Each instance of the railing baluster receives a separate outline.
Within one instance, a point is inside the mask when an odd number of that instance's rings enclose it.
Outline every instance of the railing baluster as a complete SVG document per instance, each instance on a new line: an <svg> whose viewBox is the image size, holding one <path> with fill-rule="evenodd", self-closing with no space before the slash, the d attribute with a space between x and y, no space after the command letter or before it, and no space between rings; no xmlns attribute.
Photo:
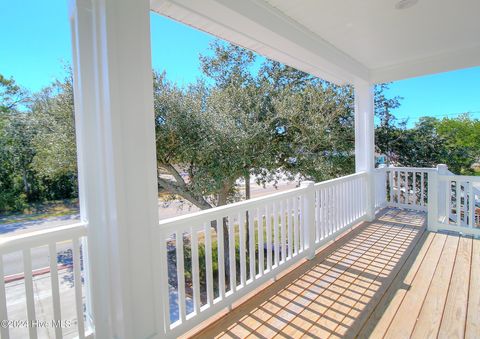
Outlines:
<svg viewBox="0 0 480 339"><path fill-rule="evenodd" d="M345 191L346 183L347 182L342 182L339 186L339 197L340 201L339 202L339 206L343 206L340 209L340 213L341 219L340 228L343 228L346 224L346 216L347 200Z"/></svg>
<svg viewBox="0 0 480 339"><path fill-rule="evenodd" d="M210 223L204 223L205 239L205 249L206 269L207 299L209 307L213 306L214 293L213 286L213 278L212 255L212 246L211 227Z"/></svg>
<svg viewBox="0 0 480 339"><path fill-rule="evenodd" d="M4 275L4 270L3 255L0 255L0 320L3 320L8 323L8 317L6 297L6 293ZM4 339L8 339L10 338L8 326L1 326L0 329L1 338Z"/></svg>
<svg viewBox="0 0 480 339"><path fill-rule="evenodd" d="M334 186L335 196L335 208L336 216L335 231L337 231L341 226L341 213L340 202L341 204L340 197L340 189L341 185L336 185Z"/></svg>
<svg viewBox="0 0 480 339"><path fill-rule="evenodd" d="M257 211L257 218L258 240L258 267L259 275L263 277L265 264L264 259L264 236L263 231L264 233L263 219L262 214L260 208L258 208Z"/></svg>
<svg viewBox="0 0 480 339"><path fill-rule="evenodd" d="M58 274L58 269L56 245L55 243L49 243L49 253L50 259L49 257L50 274L52 291L51 292L52 296L53 316L54 321L57 322L61 321L60 296ZM55 334L56 338L62 338L62 326L55 326Z"/></svg>
<svg viewBox="0 0 480 339"><path fill-rule="evenodd" d="M279 265L280 260L279 255L279 232L278 227L279 229L277 210L277 204L275 201L273 204L273 210L274 230L274 254L275 266L278 267Z"/></svg>
<svg viewBox="0 0 480 339"><path fill-rule="evenodd" d="M223 300L225 296L225 262L224 237L223 218L216 218L217 232L217 250L218 268L219 290L219 294L220 300ZM228 233L229 239L232 238L233 233L230 226L231 222L228 218L228 223L229 229ZM232 285L230 289L233 289ZM230 253L231 256L231 250Z"/></svg>
<svg viewBox="0 0 480 339"><path fill-rule="evenodd" d="M334 217L335 213L334 192L333 187L329 187L327 188L328 200L328 233L329 235L333 233L334 231L334 227L335 219Z"/></svg>
<svg viewBox="0 0 480 339"><path fill-rule="evenodd" d="M406 205L410 205L410 191L409 187L410 177L410 173L409 171L405 171L405 200Z"/></svg>
<svg viewBox="0 0 480 339"><path fill-rule="evenodd" d="M459 180L457 178L456 183L456 220L457 218L456 222L457 226L461 226L461 184Z"/></svg>
<svg viewBox="0 0 480 339"><path fill-rule="evenodd" d="M305 249L305 235L307 231L305 228L305 224L304 222L306 210L305 212L304 208L304 204L305 194L301 194L299 197L299 206L300 210L299 215L299 242L300 250L302 253Z"/></svg>
<svg viewBox="0 0 480 339"><path fill-rule="evenodd" d="M425 188L426 190L425 183L425 175L428 173L424 172L420 172L421 174L421 187L420 185L421 193L421 206L425 206L426 205L425 200Z"/></svg>
<svg viewBox="0 0 480 339"><path fill-rule="evenodd" d="M463 215L464 225L467 226L468 226L468 214L469 212L467 202L468 192L469 182L464 182L463 189Z"/></svg>
<svg viewBox="0 0 480 339"><path fill-rule="evenodd" d="M78 238L74 238L72 243L73 247L73 263L74 279L75 297L76 305L77 325L80 339L85 338L84 315L83 308L82 287L81 266L80 243Z"/></svg>
<svg viewBox="0 0 480 339"><path fill-rule="evenodd" d="M240 270L241 284L244 288L246 285L246 250L245 227L245 221L244 217L245 213L244 211L240 212L239 213L239 238L240 266Z"/></svg>
<svg viewBox="0 0 480 339"><path fill-rule="evenodd" d="M357 189L358 185L358 181L359 180L355 179L351 182L353 183L352 188L353 206L353 213L354 219L356 219L360 217L360 215L358 206Z"/></svg>
<svg viewBox="0 0 480 339"><path fill-rule="evenodd" d="M403 172L399 171L397 173L398 178L397 187L398 194L397 203L400 205L402 202L402 191L401 193L402 185L402 173Z"/></svg>
<svg viewBox="0 0 480 339"><path fill-rule="evenodd" d="M323 199L322 206L322 226L324 237L327 237L329 234L328 223L329 225L329 204L328 189L323 188L321 189L322 195L322 201Z"/></svg>
<svg viewBox="0 0 480 339"><path fill-rule="evenodd" d="M168 277L169 276L168 267L168 255L167 242L163 233L159 231L160 235L160 246L159 250L160 260L160 274L159 274L161 286L165 286L165 288L161 289L162 301L165 329L167 333L170 329L171 320L170 319L170 301Z"/></svg>
<svg viewBox="0 0 480 339"><path fill-rule="evenodd" d="M248 215L249 237L249 242L250 260L249 264L250 268L250 278L253 282L256 278L255 261L256 260L255 255L255 235L254 220L253 215L254 209L252 209L248 211Z"/></svg>
<svg viewBox="0 0 480 339"><path fill-rule="evenodd" d="M299 228L300 226L298 220L299 220L298 205L298 201L299 197L295 196L293 199L293 219L294 241L293 239L294 251L295 255L299 255L299 246L300 242L299 237ZM318 222L314 225L317 229L317 240L318 238Z"/></svg>
<svg viewBox="0 0 480 339"><path fill-rule="evenodd" d="M176 245L176 252L177 270L177 274L178 304L179 314L181 323L184 323L186 318L186 304L185 281L184 256L184 248L183 233L179 231L175 231Z"/></svg>
<svg viewBox="0 0 480 339"><path fill-rule="evenodd" d="M351 180L349 180L345 182L345 187L344 191L346 203L345 216L345 223L346 225L350 224L351 220L351 212L352 198L350 188Z"/></svg>
<svg viewBox="0 0 480 339"><path fill-rule="evenodd" d="M475 197L473 189L473 182L470 182L468 186L469 188L468 193L469 211L469 215L468 226L471 228L475 227Z"/></svg>
<svg viewBox="0 0 480 339"><path fill-rule="evenodd" d="M191 238L191 243L192 265L192 273L193 295L194 311L197 316L200 312L201 303L200 292L199 267L198 239L198 232L192 227L190 228Z"/></svg>
<svg viewBox="0 0 480 339"><path fill-rule="evenodd" d="M412 185L413 191L413 197L414 195L413 205L417 205L417 189L416 185L417 181L416 179L417 175L417 172L413 171L413 187Z"/></svg>
<svg viewBox="0 0 480 339"><path fill-rule="evenodd" d="M280 212L281 232L281 252L282 254L281 261L283 264L286 260L286 228L285 221L284 202L282 199L280 202Z"/></svg>
<svg viewBox="0 0 480 339"><path fill-rule="evenodd" d="M292 259L293 253L293 243L292 241L293 237L292 218L290 202L290 199L286 199L286 212L287 210L286 219L286 224L288 228L288 257Z"/></svg>
<svg viewBox="0 0 480 339"><path fill-rule="evenodd" d="M266 224L267 230L266 228L267 246L267 270L271 272L272 266L272 221L269 209L268 203L265 207L265 218Z"/></svg>
<svg viewBox="0 0 480 339"><path fill-rule="evenodd" d="M26 298L27 312L27 318L30 323L34 322L36 320L35 309L34 295L33 284L32 270L31 253L31 249L24 249L23 252L24 279L25 287ZM34 326L29 326L29 338L37 338L37 328Z"/></svg>
<svg viewBox="0 0 480 339"><path fill-rule="evenodd" d="M228 217L228 226L229 232L228 230L229 240L229 268L230 290L235 293L237 285L236 282L236 257L235 238L235 234L234 219L233 215ZM225 284L225 272L223 268L223 284ZM221 299L225 298L223 294ZM222 237L221 242L224 242ZM220 270L219 273L220 275ZM223 233L222 236L223 237Z"/></svg>

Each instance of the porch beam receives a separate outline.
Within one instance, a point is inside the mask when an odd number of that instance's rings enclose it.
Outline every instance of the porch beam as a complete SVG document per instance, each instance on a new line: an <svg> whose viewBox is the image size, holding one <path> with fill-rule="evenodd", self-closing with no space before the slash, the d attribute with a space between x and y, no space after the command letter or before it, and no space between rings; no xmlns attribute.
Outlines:
<svg viewBox="0 0 480 339"><path fill-rule="evenodd" d="M374 135L375 131L374 124L374 85L358 79L354 84L355 110L355 166L356 172L368 172L366 193L367 218L370 222L374 219L375 211L375 205L373 171L375 166L374 161L374 150L375 146Z"/></svg>
<svg viewBox="0 0 480 339"><path fill-rule="evenodd" d="M92 319L96 338L145 338L155 336L159 329L155 309L154 268L152 243L153 229L158 223L158 211L153 101L150 39L149 0L70 0L70 13L72 35L74 86L81 219L88 223L88 251L84 256L88 255L89 301L87 312Z"/></svg>

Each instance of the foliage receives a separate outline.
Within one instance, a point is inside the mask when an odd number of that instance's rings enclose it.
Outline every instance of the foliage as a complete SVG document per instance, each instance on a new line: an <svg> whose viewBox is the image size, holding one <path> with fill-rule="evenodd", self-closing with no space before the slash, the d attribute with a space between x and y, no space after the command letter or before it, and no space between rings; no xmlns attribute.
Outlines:
<svg viewBox="0 0 480 339"><path fill-rule="evenodd" d="M472 165L480 157L480 120L471 119L467 114L456 118L446 118L441 120L431 117L422 117L414 128L408 129L404 126L380 126L376 131L376 144L383 153L387 154L393 163L405 166L420 167L433 167L441 163L447 164L451 171L458 174L473 174Z"/></svg>
<svg viewBox="0 0 480 339"><path fill-rule="evenodd" d="M216 40L211 46L209 54L199 56L204 79L182 88L168 81L165 73L153 72L154 101L159 189L170 194L171 198L188 201L201 209L222 205L240 199L237 183L242 178L249 182L250 175L255 175L259 183L275 182L280 175L293 179L309 179L320 181L351 173L354 168L354 102L352 86L340 87L280 63L259 57L246 49ZM71 72L67 70L67 77L32 95L26 92L11 79L7 79L0 75L0 211L23 209L27 203L77 197L77 187L74 108ZM393 110L399 107L402 98L387 96L388 84L382 84L375 87L375 113L379 122L376 132L376 143L380 152L387 154L394 163L406 166L434 166L439 163L447 163L452 171L463 174L472 173L472 163L480 161L480 123L466 115L455 119L422 118L415 127L409 129L395 118Z"/></svg>
<svg viewBox="0 0 480 339"><path fill-rule="evenodd" d="M43 201L76 197L77 186L76 181L75 137L73 125L73 93L71 89L71 79L67 79L63 82L56 81L51 88L33 96L22 89L12 80L6 79L0 74L0 211L15 211L22 210L30 203ZM65 153L70 158L64 163L68 163L69 170L52 172L51 168L59 168L57 160ZM72 105L57 105L63 100L68 100ZM57 127L71 124L71 129ZM44 165L48 163L52 164L48 167Z"/></svg>

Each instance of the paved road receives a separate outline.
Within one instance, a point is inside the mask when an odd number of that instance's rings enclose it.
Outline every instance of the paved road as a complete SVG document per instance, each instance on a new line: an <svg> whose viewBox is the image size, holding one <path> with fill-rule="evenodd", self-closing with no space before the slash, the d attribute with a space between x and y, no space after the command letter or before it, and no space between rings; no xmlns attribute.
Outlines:
<svg viewBox="0 0 480 339"><path fill-rule="evenodd" d="M79 215L73 215L47 219L31 221L6 225L0 225L0 237L8 237L27 233L32 231L51 228L63 225L71 224L79 221ZM159 217L161 220L198 211L198 208L188 203L182 203L179 201L173 201L166 203L159 201ZM23 272L23 266L22 255L19 251L8 255L4 256L4 270L6 276L21 273ZM251 192L252 197L258 197L294 188L297 185L293 182L283 182L276 188L270 185L265 188L252 183ZM49 266L48 246L32 249L32 266L34 270ZM72 247L70 242L57 243L57 250L63 253Z"/></svg>

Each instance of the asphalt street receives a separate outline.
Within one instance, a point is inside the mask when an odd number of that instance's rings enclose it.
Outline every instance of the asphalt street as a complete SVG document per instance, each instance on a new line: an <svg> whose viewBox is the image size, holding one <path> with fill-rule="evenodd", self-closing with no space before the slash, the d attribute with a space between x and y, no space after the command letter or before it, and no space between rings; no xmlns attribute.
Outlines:
<svg viewBox="0 0 480 339"><path fill-rule="evenodd" d="M66 216L41 220L35 220L16 224L0 225L0 239L39 230L51 228L75 223L79 221L79 215L74 215L70 216ZM166 202L159 201L159 219L161 220L198 211L198 208L188 203L183 203L179 201L174 201ZM16 252L4 256L4 272L5 276L9 276L23 273L23 261L21 252ZM252 183L251 188L251 194L252 198L287 190L297 187L295 182L283 182L276 188L271 185L264 187ZM48 246L32 249L32 268L35 270L47 267L49 266L49 257ZM57 243L57 253L69 256L67 251L71 248L71 242L67 242Z"/></svg>

